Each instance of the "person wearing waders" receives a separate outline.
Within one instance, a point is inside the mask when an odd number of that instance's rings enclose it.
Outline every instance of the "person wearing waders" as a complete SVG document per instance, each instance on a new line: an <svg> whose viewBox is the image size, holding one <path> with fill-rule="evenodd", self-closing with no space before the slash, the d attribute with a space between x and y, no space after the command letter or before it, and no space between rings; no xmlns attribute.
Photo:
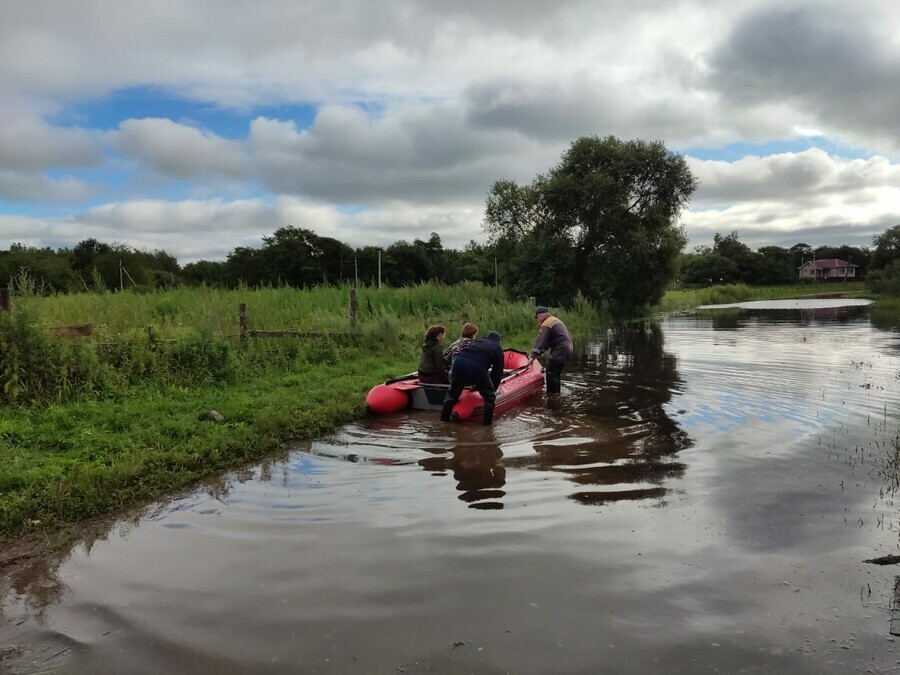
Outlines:
<svg viewBox="0 0 900 675"><path fill-rule="evenodd" d="M486 337L474 340L463 347L453 362L450 380L451 384L448 396L443 405L441 416L441 421L450 421L453 408L461 396L464 387L474 385L481 395L484 402L483 425L492 425L495 406L496 390L499 386L503 375L504 355L500 342L501 336L497 331L491 331Z"/></svg>
<svg viewBox="0 0 900 675"><path fill-rule="evenodd" d="M536 307L535 318L539 325L539 332L528 361L528 366L549 348L550 355L546 370L547 394L559 394L561 387L561 377L563 369L573 353L573 347L571 337L566 327L561 320L551 315L547 307Z"/></svg>

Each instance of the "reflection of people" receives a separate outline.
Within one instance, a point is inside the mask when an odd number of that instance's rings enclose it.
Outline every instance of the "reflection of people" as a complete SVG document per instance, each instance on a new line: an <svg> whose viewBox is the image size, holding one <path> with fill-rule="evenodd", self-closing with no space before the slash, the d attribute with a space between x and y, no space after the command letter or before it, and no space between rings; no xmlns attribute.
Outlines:
<svg viewBox="0 0 900 675"><path fill-rule="evenodd" d="M471 323L465 323L461 332L461 337L451 343L444 353L444 364L449 372L451 368L454 360L462 348L474 340L478 330L477 326Z"/></svg>
<svg viewBox="0 0 900 675"><path fill-rule="evenodd" d="M418 377L420 382L431 384L445 384L449 382L444 363L444 352L441 344L445 336L445 327L438 325L432 325L428 330L421 348L421 352L418 369Z"/></svg>
<svg viewBox="0 0 900 675"><path fill-rule="evenodd" d="M483 425L491 425L494 413L496 390L501 381L503 373L504 354L500 342L501 336L497 331L491 331L486 337L474 340L461 350L453 363L451 374L451 384L448 396L443 405L441 416L442 421L449 421L454 407L461 395L463 388L470 385L476 386L484 401Z"/></svg>
<svg viewBox="0 0 900 675"><path fill-rule="evenodd" d="M539 324L539 332L529 359L529 364L547 350L551 350L547 367L547 392L551 394L560 394L562 371L574 352L570 334L562 321L551 315L547 307L536 307L535 318Z"/></svg>
<svg viewBox="0 0 900 675"><path fill-rule="evenodd" d="M446 475L451 472L457 483L456 488L459 492L458 498L474 509L502 509L505 495L506 469L501 463L503 454L492 435L486 436L480 430L468 437L476 441L464 441L464 432L472 432L478 428L467 425L459 425L458 444L451 448L423 448L427 452L439 455L429 456L419 460L418 465L431 475ZM444 454L449 450L453 451L449 457Z"/></svg>
<svg viewBox="0 0 900 675"><path fill-rule="evenodd" d="M449 466L457 483L457 489L461 492L459 499L469 504L470 508L481 509L503 509L502 499L506 493L503 488L506 482L506 469L498 464L503 455L499 447L492 444L481 444L476 446L455 448L453 456L449 462Z"/></svg>

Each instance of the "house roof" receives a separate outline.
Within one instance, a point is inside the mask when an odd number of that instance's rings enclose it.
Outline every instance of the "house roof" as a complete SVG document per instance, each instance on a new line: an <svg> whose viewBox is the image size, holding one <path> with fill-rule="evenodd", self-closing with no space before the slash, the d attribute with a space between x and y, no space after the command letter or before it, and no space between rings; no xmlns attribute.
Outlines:
<svg viewBox="0 0 900 675"><path fill-rule="evenodd" d="M817 268L820 269L848 268L850 267L855 268L859 267L857 264L834 258L823 259L808 261L800 267L811 264Z"/></svg>

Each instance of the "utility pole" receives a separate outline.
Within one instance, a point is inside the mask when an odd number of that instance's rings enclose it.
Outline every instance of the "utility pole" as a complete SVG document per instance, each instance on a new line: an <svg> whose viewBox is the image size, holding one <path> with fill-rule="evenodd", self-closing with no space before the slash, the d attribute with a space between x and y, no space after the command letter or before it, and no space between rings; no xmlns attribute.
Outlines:
<svg viewBox="0 0 900 675"><path fill-rule="evenodd" d="M379 291L382 287L381 276L381 249L379 249L378 254L378 287Z"/></svg>

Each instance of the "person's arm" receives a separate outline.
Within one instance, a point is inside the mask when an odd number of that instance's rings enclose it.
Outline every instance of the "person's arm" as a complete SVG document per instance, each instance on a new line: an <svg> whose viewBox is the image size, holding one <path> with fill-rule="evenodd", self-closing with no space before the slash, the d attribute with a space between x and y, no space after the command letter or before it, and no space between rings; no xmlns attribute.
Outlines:
<svg viewBox="0 0 900 675"><path fill-rule="evenodd" d="M533 360L538 357L549 347L550 327L544 326L540 326L539 333L532 349L530 360Z"/></svg>
<svg viewBox="0 0 900 675"><path fill-rule="evenodd" d="M444 362L444 356L445 356L443 347L440 343L436 343L433 354L434 362L435 373L439 374L445 371Z"/></svg>
<svg viewBox="0 0 900 675"><path fill-rule="evenodd" d="M453 357L458 353L460 346L460 340L457 340L450 344L450 345L443 355L443 362L446 369L449 370L452 365Z"/></svg>

